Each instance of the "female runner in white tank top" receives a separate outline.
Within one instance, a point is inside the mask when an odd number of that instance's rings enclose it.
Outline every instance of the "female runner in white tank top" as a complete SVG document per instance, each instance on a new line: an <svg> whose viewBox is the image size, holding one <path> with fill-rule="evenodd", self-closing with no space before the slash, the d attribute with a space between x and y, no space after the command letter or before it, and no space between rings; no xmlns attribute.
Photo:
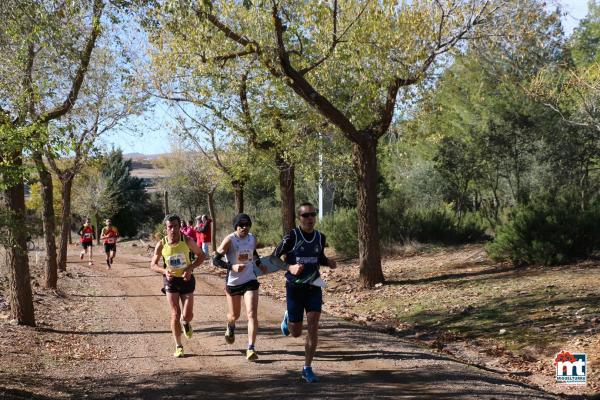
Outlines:
<svg viewBox="0 0 600 400"><path fill-rule="evenodd" d="M249 362L257 360L258 356L254 347L258 328L257 310L258 306L258 292L259 284L254 269L255 264L263 270L256 249L256 238L249 231L252 223L250 217L245 214L238 214L233 221L234 232L227 236L220 245L213 259L213 265L227 269L227 273L225 291L228 303L227 326L225 334L226 343L232 344L235 340L235 323L240 316L241 308L241 298L244 298L248 322L248 346L246 357ZM226 255L226 262L221 258Z"/></svg>

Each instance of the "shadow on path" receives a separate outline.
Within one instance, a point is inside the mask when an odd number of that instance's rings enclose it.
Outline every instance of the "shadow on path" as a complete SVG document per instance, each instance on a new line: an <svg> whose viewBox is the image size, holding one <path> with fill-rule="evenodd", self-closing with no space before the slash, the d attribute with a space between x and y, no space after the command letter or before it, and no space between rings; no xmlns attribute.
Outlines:
<svg viewBox="0 0 600 400"><path fill-rule="evenodd" d="M506 399L549 399L557 397L534 391L527 385L509 380L472 373L459 373L443 370L404 370L398 367L398 370L368 370L353 372L320 371L321 382L317 384L308 384L301 381L299 370L284 370L257 378L240 378L235 376L235 371L231 371L231 377L221 374L195 373L188 371L184 374L175 373L167 378L163 375L150 376L143 379L133 376L111 376L93 381L83 379L78 382L70 380L52 382L45 388L64 395L59 397L37 396L34 389L41 383L49 384L42 377L34 374L25 377L25 386L32 389L6 389L0 399L33 399L44 400L52 398L87 399L171 399L186 400L210 398L227 399L231 398L258 399L270 398L301 399L410 399L454 399L465 398ZM584 397L569 397L575 399Z"/></svg>

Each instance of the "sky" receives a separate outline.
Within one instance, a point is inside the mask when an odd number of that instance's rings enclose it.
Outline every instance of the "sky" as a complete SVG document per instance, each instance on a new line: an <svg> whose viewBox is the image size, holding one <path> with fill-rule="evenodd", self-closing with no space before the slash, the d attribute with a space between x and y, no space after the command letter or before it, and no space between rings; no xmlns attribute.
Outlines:
<svg viewBox="0 0 600 400"><path fill-rule="evenodd" d="M103 146L109 147L121 148L125 154L131 153L154 154L159 154L169 152L174 141L169 136L173 124L170 116L173 112L166 103L157 103L152 111L148 112L141 117L132 118L128 123L135 126L136 134L129 131L115 131L106 135L102 142ZM563 21L565 32L568 36L579 22L587 13L587 6L588 0L565 0L560 2L564 14ZM558 2L549 2L548 7L555 8Z"/></svg>

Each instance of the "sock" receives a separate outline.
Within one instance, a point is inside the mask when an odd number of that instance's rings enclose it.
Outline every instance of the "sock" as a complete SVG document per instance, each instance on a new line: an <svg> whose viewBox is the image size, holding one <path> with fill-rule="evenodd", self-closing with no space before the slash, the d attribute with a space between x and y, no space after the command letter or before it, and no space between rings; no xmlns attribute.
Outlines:
<svg viewBox="0 0 600 400"><path fill-rule="evenodd" d="M254 344L248 344L248 350L254 350Z"/></svg>
<svg viewBox="0 0 600 400"><path fill-rule="evenodd" d="M233 333L235 330L235 324L229 324L228 322L228 326L229 328Z"/></svg>
<svg viewBox="0 0 600 400"><path fill-rule="evenodd" d="M180 344L176 345L176 348L182 348L184 347Z"/></svg>

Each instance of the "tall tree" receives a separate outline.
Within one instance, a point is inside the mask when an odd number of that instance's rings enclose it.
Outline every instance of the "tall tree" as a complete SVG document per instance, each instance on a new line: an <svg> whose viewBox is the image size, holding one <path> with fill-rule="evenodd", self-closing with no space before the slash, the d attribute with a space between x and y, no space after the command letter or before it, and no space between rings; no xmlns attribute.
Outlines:
<svg viewBox="0 0 600 400"><path fill-rule="evenodd" d="M113 150L107 156L102 167L102 174L109 185L108 190L112 195L112 202L115 212L104 214L110 217L115 225L119 227L119 231L122 236L127 236L131 237L137 235L139 227L147 220L146 211L148 209L150 200L149 196L145 190L145 186L142 179L131 175L131 169L132 159L123 159L123 154L121 150Z"/></svg>
<svg viewBox="0 0 600 400"><path fill-rule="evenodd" d="M593 0L588 3L588 14L581 22L563 48L563 53L560 62L550 64L539 72L528 88L533 97L558 115L568 128L558 132L547 140L550 145L549 158L558 163L559 169L574 177L580 196L580 205L583 210L587 208L590 197L596 192L600 186L598 178L600 174L600 11L600 6Z"/></svg>
<svg viewBox="0 0 600 400"><path fill-rule="evenodd" d="M58 269L66 270L67 247L71 226L71 192L74 178L89 159L94 155L97 139L115 129L125 130L128 117L140 113L145 107L145 96L137 93L132 86L131 72L121 52L117 50L113 44L108 43L113 37L104 38L94 53L92 62L85 82L81 90L79 102L69 115L54 123L51 127L48 143L44 149L45 158L51 172L59 178L62 196L60 242L59 248Z"/></svg>
<svg viewBox="0 0 600 400"><path fill-rule="evenodd" d="M105 3L101 0L79 3L23 1L10 0L1 3L0 12L4 26L0 32L0 58L4 60L0 88L0 111L2 123L9 127L4 131L15 131L15 128L36 126L33 144L40 142L39 134L44 132L47 124L68 113L75 104L89 64L91 56L101 29L101 18ZM12 315L20 324L35 325L30 282L25 233L14 229L10 225L8 234L16 244L9 248L10 303ZM9 208L14 216L16 225L22 225L24 216L24 186L22 178L6 189L5 194ZM22 158L24 146L12 147L12 153L5 161L18 169L23 163ZM49 263L56 257L51 240L47 237ZM48 235L53 235L53 220L44 221L44 227L48 229ZM45 216L52 219L50 202ZM47 269L56 267L48 264Z"/></svg>
<svg viewBox="0 0 600 400"><path fill-rule="evenodd" d="M269 2L244 2L212 1L200 3L193 11L188 6L163 8L158 16L164 18L165 26L181 43L192 42L200 46L207 63L230 59L256 58L265 70L284 84L344 135L351 142L354 167L357 178L357 198L360 276L364 285L370 287L384 280L381 264L377 215L377 147L380 138L386 134L394 116L399 95L405 89L422 82L437 62L445 60L443 56L472 34L482 34L487 24L494 28L511 26L511 19L515 13L531 12L537 4L487 0L464 1L385 2L293 2L273 0ZM504 24L488 24L501 19Z"/></svg>

